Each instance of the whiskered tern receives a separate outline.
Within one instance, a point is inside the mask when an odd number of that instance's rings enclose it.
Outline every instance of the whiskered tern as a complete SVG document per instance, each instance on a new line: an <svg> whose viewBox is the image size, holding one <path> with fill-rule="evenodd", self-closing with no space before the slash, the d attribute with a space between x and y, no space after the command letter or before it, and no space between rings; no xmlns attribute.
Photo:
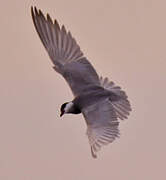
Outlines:
<svg viewBox="0 0 166 180"><path fill-rule="evenodd" d="M69 30L68 32L63 24L61 27L55 19L53 22L48 13L46 17L45 17L42 12L35 7L31 7L32 18L36 30L50 58L54 65L54 70L62 75L67 82L71 89L74 96L74 98L72 101L64 103L61 107L61 112L60 116L67 113L78 114L82 113L85 119L87 126L87 134L89 141L92 155L95 159L97 157L97 153L103 145L106 145L114 141L119 135L118 125L119 125L118 119L122 120L127 118L131 109L131 107L126 94L120 87L115 85L114 82L108 80L108 78L99 77L94 68L84 55L76 41L71 34Z"/></svg>

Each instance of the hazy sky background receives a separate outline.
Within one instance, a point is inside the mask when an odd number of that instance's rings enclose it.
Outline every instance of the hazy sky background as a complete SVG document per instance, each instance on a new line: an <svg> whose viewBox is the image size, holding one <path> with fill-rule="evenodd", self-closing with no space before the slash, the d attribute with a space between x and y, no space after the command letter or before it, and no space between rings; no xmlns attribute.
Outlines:
<svg viewBox="0 0 166 180"><path fill-rule="evenodd" d="M165 179L166 157L166 94L166 0L103 0L99 1L93 0L42 0L38 1L26 0L16 0L12 1L2 1L0 9L0 21L1 25L0 44L0 112L0 180L105 180L148 180ZM99 154L97 160L92 159L86 134L86 125L82 116L67 115L62 118L58 117L61 104L73 98L70 90L63 78L52 69L52 64L34 28L31 17L30 10L30 5L35 5L45 13L49 13L53 18L57 18L60 24L65 24L66 28L70 30L80 45L86 56L95 67L99 75L107 76L126 91L129 97L133 110L128 120L120 123L121 137L113 143L103 148Z"/></svg>

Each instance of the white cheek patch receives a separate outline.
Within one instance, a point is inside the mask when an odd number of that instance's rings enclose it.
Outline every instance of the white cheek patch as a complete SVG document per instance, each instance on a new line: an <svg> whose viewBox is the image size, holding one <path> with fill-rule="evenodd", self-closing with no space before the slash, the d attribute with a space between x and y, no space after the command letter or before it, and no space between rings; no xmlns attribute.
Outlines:
<svg viewBox="0 0 166 180"><path fill-rule="evenodd" d="M73 105L72 101L71 103L70 101L67 105L66 103L66 107L64 109L65 112L69 112Z"/></svg>

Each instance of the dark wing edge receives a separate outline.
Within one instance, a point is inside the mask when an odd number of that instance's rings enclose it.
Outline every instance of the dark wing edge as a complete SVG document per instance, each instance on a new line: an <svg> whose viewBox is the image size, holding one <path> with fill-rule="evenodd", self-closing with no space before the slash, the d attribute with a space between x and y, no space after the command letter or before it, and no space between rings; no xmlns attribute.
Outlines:
<svg viewBox="0 0 166 180"><path fill-rule="evenodd" d="M127 119L129 115L131 110L131 106L127 96L125 92L126 91L124 91L120 88L122 87L116 86L114 82L110 81L109 80L106 76L106 78L100 77L100 82L101 86L107 90L111 91L110 92L110 101L115 111L118 118L122 120Z"/></svg>
<svg viewBox="0 0 166 180"><path fill-rule="evenodd" d="M62 68L66 63L79 60L83 55L82 51L81 51L79 46L71 34L69 30L67 33L65 26L64 25L60 26L57 21L57 20L52 21L52 20L48 13L46 18L40 9L38 11L36 7L31 7L31 13L34 25L37 32L41 40L51 59L55 66L54 68L57 72L61 73Z"/></svg>
<svg viewBox="0 0 166 180"><path fill-rule="evenodd" d="M101 148L103 146L113 142L116 138L120 135L118 127L119 123L117 120L117 117L113 107L108 99L91 106L90 106L82 111L83 114L87 124L87 134L91 148L91 153L93 158L97 158L97 153Z"/></svg>

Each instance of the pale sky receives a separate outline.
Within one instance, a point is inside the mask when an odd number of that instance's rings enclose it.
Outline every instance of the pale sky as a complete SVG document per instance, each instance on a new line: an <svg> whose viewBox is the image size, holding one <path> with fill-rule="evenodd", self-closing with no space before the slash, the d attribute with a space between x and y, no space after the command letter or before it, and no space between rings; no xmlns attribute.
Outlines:
<svg viewBox="0 0 166 180"><path fill-rule="evenodd" d="M98 1L94 0L42 0L38 1L26 0L16 0L14 1L2 1L0 9L1 36L0 49L0 80L1 84L0 103L0 175L1 180L105 180L147 180L166 179L165 171L166 167L166 115L166 45L166 0L102 0ZM51 62L34 28L31 17L30 10L30 5L35 5L45 13L49 13L52 18L56 18L60 24L65 24L66 28L70 30L86 56L95 67L99 75L106 76L124 89L127 93L133 109L129 119L120 123L121 137L101 150L96 161L91 156L90 149L86 135L86 125L82 115L66 115L62 118L59 117L59 110L62 103L72 100L72 94L67 84L62 77L53 70Z"/></svg>

